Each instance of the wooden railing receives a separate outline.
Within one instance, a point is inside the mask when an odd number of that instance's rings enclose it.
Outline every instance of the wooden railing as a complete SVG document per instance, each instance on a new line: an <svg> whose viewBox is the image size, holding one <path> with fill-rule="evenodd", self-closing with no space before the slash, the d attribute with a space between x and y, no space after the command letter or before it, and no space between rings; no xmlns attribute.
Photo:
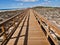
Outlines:
<svg viewBox="0 0 60 45"><path fill-rule="evenodd" d="M20 13L19 13L12 17L0 23L0 29L2 32L0 34L0 38L3 37L3 39L1 41L0 39L1 43L0 41L1 45L4 45L7 41L8 43L8 41L11 37L17 28L18 26L25 16L25 14L26 14L28 9L26 10L25 10Z"/></svg>
<svg viewBox="0 0 60 45"><path fill-rule="evenodd" d="M51 23L50 24L50 20L49 22L46 18L39 14L34 10L33 11L34 13L36 18L38 21L38 22L42 28L48 40L51 39L50 41L52 41L49 43L53 44L52 43L55 45L59 45L60 35L60 31L57 26L56 26Z"/></svg>

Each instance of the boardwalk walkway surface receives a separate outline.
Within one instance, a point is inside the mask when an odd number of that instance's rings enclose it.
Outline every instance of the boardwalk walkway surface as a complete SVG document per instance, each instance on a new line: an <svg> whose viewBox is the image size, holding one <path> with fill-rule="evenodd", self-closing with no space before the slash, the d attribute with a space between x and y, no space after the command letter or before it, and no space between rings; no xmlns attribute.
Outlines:
<svg viewBox="0 0 60 45"><path fill-rule="evenodd" d="M48 20L43 16L38 13L35 9L30 8L28 9L23 10L20 14L20 12L16 14L14 14L16 15L0 23L0 32L1 30L0 35L0 45L60 45L60 29L56 28L58 27L54 25Z"/></svg>
<svg viewBox="0 0 60 45"><path fill-rule="evenodd" d="M26 14L26 15L22 21L19 25L17 29L14 33L11 38L7 44L8 45L50 45L46 37L39 24L35 17L32 9L30 9Z"/></svg>

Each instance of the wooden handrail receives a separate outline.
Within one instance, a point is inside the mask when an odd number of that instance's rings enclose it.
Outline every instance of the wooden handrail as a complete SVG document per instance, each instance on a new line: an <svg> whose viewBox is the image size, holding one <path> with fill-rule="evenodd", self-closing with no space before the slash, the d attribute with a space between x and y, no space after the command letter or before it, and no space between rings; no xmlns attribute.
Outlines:
<svg viewBox="0 0 60 45"><path fill-rule="evenodd" d="M0 22L0 26L1 26L7 22L11 20L17 16L28 10L29 9L26 9L24 10L20 13L15 14L17 15L10 17L12 18L7 19L4 21Z"/></svg>
<svg viewBox="0 0 60 45"><path fill-rule="evenodd" d="M52 30L57 37L60 37L60 30L57 28L57 26L53 25L52 23L50 23L50 21L47 20L44 16L42 16L36 12L35 10L33 10L34 11L35 16L38 18L39 21L40 21L40 25L42 25L43 27L46 31L48 36L49 36L52 40L54 42L55 45L58 45L58 39L56 40L53 38L53 36L50 34L49 30L50 30L51 27L53 30ZM49 26L47 27L48 29L45 28L45 26ZM46 23L43 25L43 23ZM44 25L46 25L44 26Z"/></svg>
<svg viewBox="0 0 60 45"><path fill-rule="evenodd" d="M22 14L24 14L25 11L27 11L27 9L25 10L20 13L19 13L14 16L13 16L10 18L0 23L0 27L4 26L4 24L5 24L13 19L18 16L19 17L20 16L21 18ZM2 30L2 34L1 32L0 37L4 35L6 31L5 28L3 32ZM8 32L8 29L12 26L14 25L11 25L7 30ZM3 29L3 28L2 27L2 29Z"/></svg>
<svg viewBox="0 0 60 45"><path fill-rule="evenodd" d="M53 29L53 32L54 30L56 34L57 33L60 38L60 32L59 28L55 25L54 25L43 16L39 14L35 11L35 15L36 13L40 19L41 20L46 23L49 27Z"/></svg>

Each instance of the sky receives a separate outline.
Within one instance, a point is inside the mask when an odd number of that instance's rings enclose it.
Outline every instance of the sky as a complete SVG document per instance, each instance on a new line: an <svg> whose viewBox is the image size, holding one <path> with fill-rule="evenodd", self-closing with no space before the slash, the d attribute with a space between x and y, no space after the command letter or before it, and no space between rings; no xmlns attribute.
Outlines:
<svg viewBox="0 0 60 45"><path fill-rule="evenodd" d="M4 9L13 8L25 8L38 6L48 6L51 7L49 6L56 7L60 7L60 0L0 0L0 9Z"/></svg>

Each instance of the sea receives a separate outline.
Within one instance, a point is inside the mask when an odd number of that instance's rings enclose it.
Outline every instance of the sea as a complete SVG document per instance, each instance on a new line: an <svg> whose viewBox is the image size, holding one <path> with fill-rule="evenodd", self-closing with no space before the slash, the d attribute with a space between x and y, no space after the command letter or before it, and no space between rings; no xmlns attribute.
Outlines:
<svg viewBox="0 0 60 45"><path fill-rule="evenodd" d="M11 9L0 9L0 12L10 11L17 10L22 10L22 8L13 8Z"/></svg>

